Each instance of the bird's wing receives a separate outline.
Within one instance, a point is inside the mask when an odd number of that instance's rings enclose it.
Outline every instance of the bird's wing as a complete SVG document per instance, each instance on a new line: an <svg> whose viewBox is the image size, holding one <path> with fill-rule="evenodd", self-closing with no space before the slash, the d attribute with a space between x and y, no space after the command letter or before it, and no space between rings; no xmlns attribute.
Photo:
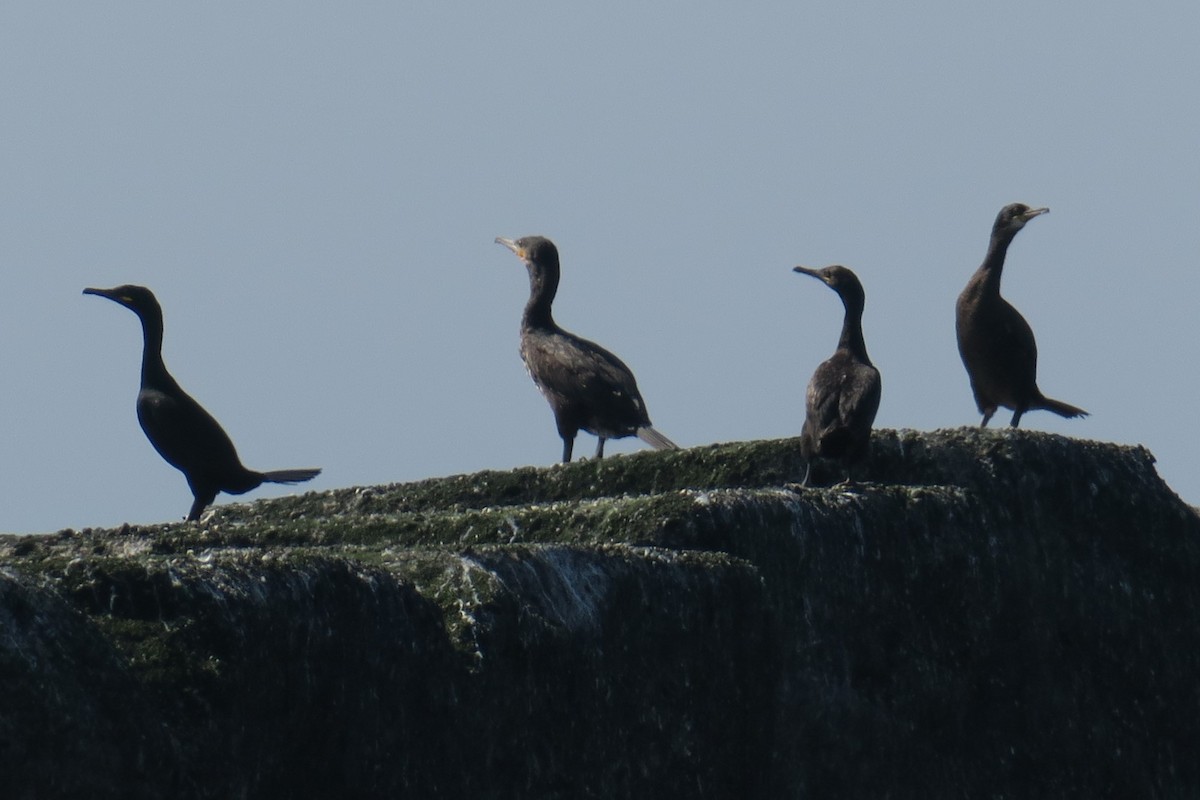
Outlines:
<svg viewBox="0 0 1200 800"><path fill-rule="evenodd" d="M862 438L863 433L869 431L879 406L881 394L881 383L878 371L872 366L835 356L820 365L814 373L806 392L806 429L813 440L812 444L818 452L828 455L836 455L839 450Z"/></svg>
<svg viewBox="0 0 1200 800"><path fill-rule="evenodd" d="M841 396L839 371L836 364L827 361L819 365L809 382L806 392L806 419L815 437L819 438L823 432L837 425L840 420L839 408Z"/></svg>
<svg viewBox="0 0 1200 800"><path fill-rule="evenodd" d="M190 475L195 470L213 466L223 466L232 461L237 464L236 451L230 439L213 417L187 394L177 397L157 390L144 390L138 395L137 412L139 422L154 447L165 460Z"/></svg>
<svg viewBox="0 0 1200 800"><path fill-rule="evenodd" d="M539 337L526 343L526 363L534 380L543 391L586 407L585 417L612 421L630 429L650 423L632 372L618 357L594 343L569 334L562 334L550 337Z"/></svg>
<svg viewBox="0 0 1200 800"><path fill-rule="evenodd" d="M838 402L838 416L842 425L855 429L871 427L879 407L881 396L881 381L879 371L872 366L861 364L856 364L844 371Z"/></svg>
<svg viewBox="0 0 1200 800"><path fill-rule="evenodd" d="M1020 363L1031 365L1033 374L1036 375L1037 350L1035 337L1031 327L1025 318L1011 305L1005 302L1009 313L1005 313L1002 325L1003 335L1013 358Z"/></svg>

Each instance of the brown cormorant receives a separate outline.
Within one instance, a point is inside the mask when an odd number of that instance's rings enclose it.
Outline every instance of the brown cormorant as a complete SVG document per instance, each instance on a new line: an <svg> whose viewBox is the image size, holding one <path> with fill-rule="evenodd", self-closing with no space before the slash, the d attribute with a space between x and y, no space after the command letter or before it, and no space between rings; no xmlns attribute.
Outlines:
<svg viewBox="0 0 1200 800"><path fill-rule="evenodd" d="M840 460L848 473L850 466L865 457L868 451L872 427L881 399L881 376L867 354L861 323L865 302L865 293L857 276L847 267L832 265L819 270L796 266L793 271L817 278L834 290L842 300L845 311L840 337L834 354L816 368L808 384L806 394L806 415L801 434L801 454L809 462L803 483L809 483L813 458L818 457Z"/></svg>
<svg viewBox="0 0 1200 800"><path fill-rule="evenodd" d="M621 360L605 349L559 327L552 317L551 308L559 284L560 270L558 251L550 240L540 236L529 236L514 240L498 237L494 240L509 249L526 263L530 283L530 296L525 306L521 324L520 354L532 379L551 406L563 444L562 462L571 461L574 439L580 429L599 437L595 457L602 458L605 440L635 435L657 449L678 449L676 445L652 427L633 374Z"/></svg>
<svg viewBox="0 0 1200 800"><path fill-rule="evenodd" d="M265 482L290 484L308 480L318 475L321 469L300 469L260 472L250 470L242 465L231 440L214 418L183 390L166 369L162 356L163 318L161 308L152 292L143 286L125 285L110 289L86 288L83 293L108 298L132 310L141 319L144 341L141 370L141 381L136 406L139 423L156 451L169 463L184 473L195 499L186 519L197 520L204 508L212 502L220 491L235 494L245 493Z"/></svg>
<svg viewBox="0 0 1200 800"><path fill-rule="evenodd" d="M1001 276L1007 250L1017 232L1032 218L1048 212L1048 208L1032 208L1016 202L1001 209L994 224L986 257L956 301L956 327L959 352L966 368L979 412L983 414L981 427L985 427L1000 405L1013 410L1012 427L1017 427L1022 416L1028 410L1045 409L1067 418L1086 416L1086 411L1043 395L1036 385L1037 348L1033 332L1021 314L1000 295Z"/></svg>

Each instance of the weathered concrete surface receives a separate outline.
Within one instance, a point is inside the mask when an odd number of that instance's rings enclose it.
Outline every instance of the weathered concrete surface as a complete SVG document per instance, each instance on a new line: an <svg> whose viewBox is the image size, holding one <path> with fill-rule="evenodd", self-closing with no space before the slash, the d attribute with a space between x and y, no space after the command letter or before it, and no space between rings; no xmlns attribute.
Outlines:
<svg viewBox="0 0 1200 800"><path fill-rule="evenodd" d="M1200 519L1158 479L1147 451L1023 431L881 431L854 490L796 488L803 469L794 440L744 443L324 493L218 508L204 523L62 533L0 542L0 779L10 797L367 797L528 798L627 797L1192 797L1200 793L1200 638L1195 621L1200 611Z"/></svg>

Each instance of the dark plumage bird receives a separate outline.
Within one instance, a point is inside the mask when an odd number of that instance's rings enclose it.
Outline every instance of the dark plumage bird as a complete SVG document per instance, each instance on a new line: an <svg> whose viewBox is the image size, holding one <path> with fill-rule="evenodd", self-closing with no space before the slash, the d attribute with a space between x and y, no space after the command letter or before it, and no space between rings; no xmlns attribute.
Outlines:
<svg viewBox="0 0 1200 800"><path fill-rule="evenodd" d="M865 293L856 274L844 266L834 265L819 270L796 266L793 271L817 278L834 290L842 300L845 311L841 334L834 354L818 366L808 384L806 394L806 416L801 435L801 454L809 462L803 483L809 483L813 458L820 457L841 461L848 474L850 466L865 457L868 451L872 427L881 399L881 376L867 354L861 323L865 302Z"/></svg>
<svg viewBox="0 0 1200 800"><path fill-rule="evenodd" d="M495 241L507 247L525 263L530 279L530 296L521 318L520 353L530 375L551 406L563 444L562 462L571 461L574 439L580 429L599 437L595 457L602 458L605 440L635 435L657 449L677 449L676 445L652 427L633 374L623 362L609 351L558 326L552 317L551 308L559 284L560 270L558 251L550 240L540 236L529 236L514 240L498 237Z"/></svg>
<svg viewBox="0 0 1200 800"><path fill-rule="evenodd" d="M1032 208L1018 203L1005 206L999 213L994 224L986 257L956 301L956 327L959 352L966 368L979 412L983 414L981 427L985 427L997 408L1002 406L1013 410L1012 427L1017 427L1023 414L1028 410L1045 409L1067 418L1086 416L1086 411L1063 402L1045 397L1036 385L1037 348L1033 332L1021 314L1000 295L1001 276L1008 247L1017 233L1030 219L1047 212L1048 208Z"/></svg>
<svg viewBox="0 0 1200 800"><path fill-rule="evenodd" d="M143 286L125 285L110 289L86 288L83 293L108 298L132 310L141 320L144 339L140 388L137 398L137 414L139 423L155 449L166 461L184 473L195 499L186 518L195 521L221 490L235 495L245 493L265 482L290 484L309 480L319 474L320 469L300 469L260 472L250 470L242 465L231 440L214 418L183 390L166 369L162 356L163 318L161 308L152 292Z"/></svg>

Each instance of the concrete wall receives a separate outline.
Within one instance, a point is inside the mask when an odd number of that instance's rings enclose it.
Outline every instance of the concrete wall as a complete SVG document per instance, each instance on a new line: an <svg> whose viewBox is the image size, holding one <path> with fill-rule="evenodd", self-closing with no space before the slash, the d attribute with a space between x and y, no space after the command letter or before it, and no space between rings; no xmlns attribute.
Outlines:
<svg viewBox="0 0 1200 800"><path fill-rule="evenodd" d="M963 430L879 432L860 484L850 489L804 489L791 484L803 474L795 440L734 444L322 493L220 508L201 523L62 533L0 542L0 775L7 797L777 798L782 797L1192 797L1200 793L1200 637L1196 632L1200 520L1158 479L1147 451L1028 432Z"/></svg>

